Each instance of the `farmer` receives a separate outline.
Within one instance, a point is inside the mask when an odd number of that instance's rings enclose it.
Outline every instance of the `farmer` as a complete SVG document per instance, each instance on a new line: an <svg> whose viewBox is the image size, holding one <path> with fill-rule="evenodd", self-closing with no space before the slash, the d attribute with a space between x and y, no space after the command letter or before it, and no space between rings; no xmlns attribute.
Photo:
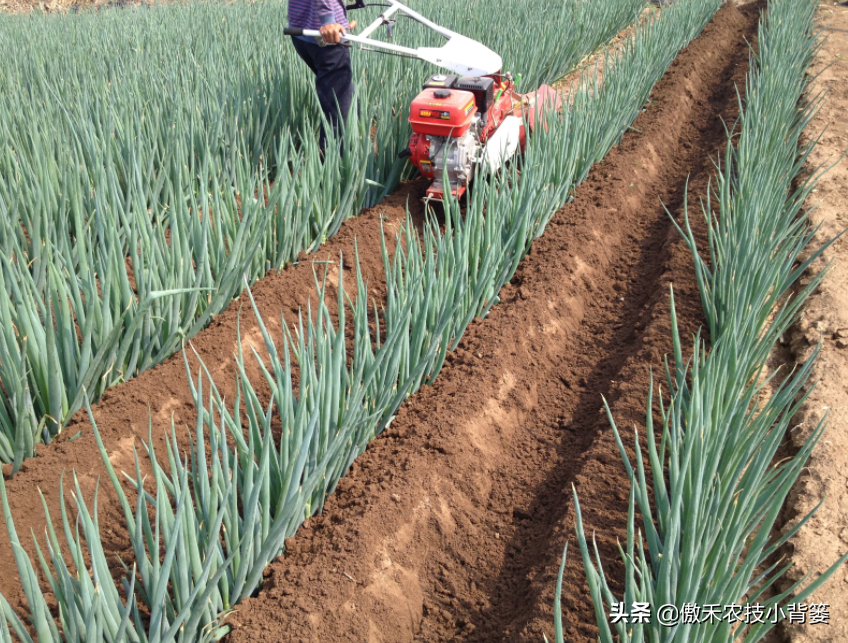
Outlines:
<svg viewBox="0 0 848 643"><path fill-rule="evenodd" d="M348 23L346 7L341 0L289 0L288 14L290 27L320 31L325 47L318 44L313 38L300 36L293 38L294 47L299 55L316 76L316 88L321 107L336 136L340 134L340 124L346 120L353 95L353 76L349 48L339 44L347 30L355 28L357 22ZM319 146L324 150L325 134L322 127Z"/></svg>

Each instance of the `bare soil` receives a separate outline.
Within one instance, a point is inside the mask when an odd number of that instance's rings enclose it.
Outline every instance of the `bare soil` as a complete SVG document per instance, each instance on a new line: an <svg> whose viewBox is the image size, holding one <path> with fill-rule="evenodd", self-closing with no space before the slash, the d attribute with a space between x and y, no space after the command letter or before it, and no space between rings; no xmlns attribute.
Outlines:
<svg viewBox="0 0 848 643"><path fill-rule="evenodd" d="M557 214L485 321L475 321L435 384L409 399L390 428L359 458L319 517L313 518L287 545L287 554L268 569L263 591L235 608L231 641L384 641L540 641L543 633L551 635L554 582L564 544L573 541L563 589L566 626L572 641L595 641L596 626L574 539L573 484L579 492L587 534L594 532L614 589L622 574L615 540L624 538L628 482L601 405L606 397L627 443L635 426L643 435L650 368L661 375L663 355L670 351L669 287L673 284L682 333L688 338L703 323L691 259L661 203L679 222L686 193L693 204L706 191L713 164L727 140L721 118L732 122L738 110L734 85L743 83L761 4L723 7L701 36L683 51L653 93L651 102L622 142L577 190L576 199ZM364 272L377 299L383 296L379 222L391 231L403 219L406 202L417 216L426 183L408 183L383 205L347 222L335 238L288 270L267 276L252 289L261 314L273 331L279 331L280 311L290 322L314 294L313 270L352 254L356 238ZM170 423L194 426L194 411L181 355L106 393L93 413L115 468L131 470L133 444L147 439L149 415L158 448ZM58 515L58 482L60 471L75 469L88 496L104 473L86 414L80 413L55 444L42 448L7 485L15 522L25 546L32 550L27 534L44 532L37 491L42 490L53 515ZM256 321L244 295L191 342L225 396L232 400L239 314L243 344L262 345ZM100 513L108 552L128 553L119 510L110 489L100 489ZM0 590L15 608L23 609L23 598L8 542L0 538Z"/></svg>
<svg viewBox="0 0 848 643"><path fill-rule="evenodd" d="M795 564L789 575L794 582L808 573L821 573L848 550L848 364L848 241L844 238L830 248L813 269L820 270L832 261L831 272L807 305L805 316L786 338L789 350L799 364L808 360L821 339L822 345L812 379L819 380L794 422L797 426L791 434L793 445L798 449L826 414L828 429L814 452L802 477L788 500L786 528L823 501L822 506L810 521L790 542L787 554ZM848 9L828 2L819 15L826 39L810 72L819 76L816 89L829 91L824 104L808 131L809 136L823 134L810 160L810 167L836 164L821 180L809 201L811 224L822 225L816 239L821 244L848 228L848 160L842 156L848 148ZM796 643L842 643L848 640L848 569L843 567L806 602L829 603L830 625L783 625L780 633L785 641Z"/></svg>

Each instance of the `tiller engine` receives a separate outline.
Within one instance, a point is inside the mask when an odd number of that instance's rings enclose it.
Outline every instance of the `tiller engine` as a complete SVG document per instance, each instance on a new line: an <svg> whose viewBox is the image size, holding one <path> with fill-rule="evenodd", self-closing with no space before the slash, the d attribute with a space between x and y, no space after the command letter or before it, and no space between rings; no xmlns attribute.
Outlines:
<svg viewBox="0 0 848 643"><path fill-rule="evenodd" d="M484 76L462 76L439 74L430 77L422 91L411 104L409 119L413 132L407 153L422 175L435 181L426 192L429 198L442 200L445 190L444 179L448 179L450 192L457 197L462 196L478 167L490 172L495 171L518 150L523 151L526 141L524 113L532 129L536 119L536 110L531 108L540 100L549 107L557 108L561 100L553 89L546 86L530 95L518 95L515 91L515 83L510 74L497 73Z"/></svg>

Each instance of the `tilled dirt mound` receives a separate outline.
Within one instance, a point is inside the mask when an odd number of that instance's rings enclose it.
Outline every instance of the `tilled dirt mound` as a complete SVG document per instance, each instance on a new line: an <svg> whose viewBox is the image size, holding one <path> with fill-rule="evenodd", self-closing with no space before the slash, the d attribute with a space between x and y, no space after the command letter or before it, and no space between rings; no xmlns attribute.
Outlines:
<svg viewBox="0 0 848 643"><path fill-rule="evenodd" d="M705 191L711 168L709 155L717 155L726 137L719 116L733 120L737 108L733 82L742 83L747 67L747 44L755 36L756 9L726 7L677 61L655 90L652 104L621 143L578 190L576 200L558 214L501 295L503 301L486 320L475 322L436 382L407 402L389 430L359 459L324 511L288 543L288 554L270 568L263 593L239 606L231 619L234 640L293 641L538 641L550 628L554 579L563 545L573 532L571 482L578 486L588 534L595 530L611 576L620 578L615 540L623 535L628 485L600 405L606 395L626 437L633 424L643 426L649 366L661 374L661 357L669 350L668 287L673 281L684 334L694 333L700 323L700 307L689 258L659 200L679 219L689 173L691 202ZM264 320L278 331L281 309L289 323L314 294L313 262L353 256L354 238L374 297L383 297L380 222L390 231L403 219L406 200L416 210L426 184L411 182L380 207L346 223L338 236L292 269L266 277L252 289ZM147 438L149 415L158 448L173 416L176 426L193 425L195 416L180 355L106 394L93 412L114 466L132 470L132 446ZM18 533L32 554L29 533L43 534L38 488L57 517L60 471L75 469L88 496L104 472L85 413L79 415L57 443L42 448L7 485ZM240 305L236 303L192 341L227 399L233 399L236 328ZM564 606L572 639L594 639L593 617L578 559L573 555L567 568ZM121 515L110 489L100 488L100 512L107 552L128 553ZM23 609L23 596L7 539L0 539L0 590L16 608ZM241 316L242 343L260 346L262 340L245 296Z"/></svg>
<svg viewBox="0 0 848 643"><path fill-rule="evenodd" d="M576 200L559 213L501 295L503 300L487 320L475 323L435 385L406 402L389 430L360 457L324 511L287 544L287 555L270 567L260 596L243 602L231 617L233 642L440 641L541 641L543 632L552 635L552 606L556 572L565 541L575 539L571 484L578 488L587 534L595 534L610 577L622 578L615 539L624 539L629 485L601 406L605 396L627 441L632 439L632 426L643 427L650 368L662 375L662 356L670 350L668 288L673 282L683 338L689 338L702 321L690 256L659 201L680 221L688 177L691 204L706 191L712 164L727 139L720 117L732 121L738 113L734 85L745 81L749 42L754 41L758 7L741 10L728 5L680 57L652 94L653 103L634 125L642 134L629 134L578 190ZM569 641L595 641L597 632L577 548L573 546L563 591ZM692 223L699 226L702 217L695 204Z"/></svg>

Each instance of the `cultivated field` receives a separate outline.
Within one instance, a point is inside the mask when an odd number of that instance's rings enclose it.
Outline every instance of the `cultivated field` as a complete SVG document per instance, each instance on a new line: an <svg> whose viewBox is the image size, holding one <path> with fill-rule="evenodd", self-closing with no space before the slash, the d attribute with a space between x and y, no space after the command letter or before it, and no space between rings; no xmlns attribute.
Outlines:
<svg viewBox="0 0 848 643"><path fill-rule="evenodd" d="M522 156L493 176L478 176L465 199L427 206L421 199L428 185L397 153L409 143L408 105L433 67L353 50L360 99L344 136L345 157L318 154L320 113L308 73L283 35L285 3L187 4L0 18L0 104L4 149L0 158L0 386L0 485L7 534L0 538L0 641L311 641L426 642L657 641L848 641L848 498L842 377L848 339L844 284L843 197L848 196L845 120L848 8L820 8L811 0L678 0L659 9L637 0L417 2L415 9L501 53L526 92L548 82L563 92L565 106L532 135ZM794 609L797 604L829 604L829 624L721 620L673 626L612 622L618 601ZM422 29L403 23L394 38L426 38ZM815 168L836 162L822 178Z"/></svg>

